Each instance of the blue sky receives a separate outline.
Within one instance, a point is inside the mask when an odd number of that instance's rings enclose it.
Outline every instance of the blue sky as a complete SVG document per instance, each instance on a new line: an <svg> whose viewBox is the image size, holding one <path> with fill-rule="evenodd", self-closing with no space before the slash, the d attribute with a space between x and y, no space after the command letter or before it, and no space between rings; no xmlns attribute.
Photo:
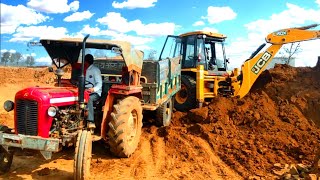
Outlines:
<svg viewBox="0 0 320 180"><path fill-rule="evenodd" d="M36 41L42 38L82 37L86 34L90 34L92 38L123 40L130 41L134 47L146 51L154 48L159 54L167 34L178 35L189 31L200 30L214 31L227 35L226 47L227 55L231 62L231 67L239 67L264 40L267 34L282 28L302 26L320 22L320 0L270 0L261 2L249 0L145 0L117 0L113 1L101 0L78 0L1 0L1 52L10 51L18 51L25 55L33 55L37 61L42 62L50 61L41 48L27 48L27 42ZM317 57L320 53L320 39L301 43L301 52L296 56L296 66L315 66Z"/></svg>

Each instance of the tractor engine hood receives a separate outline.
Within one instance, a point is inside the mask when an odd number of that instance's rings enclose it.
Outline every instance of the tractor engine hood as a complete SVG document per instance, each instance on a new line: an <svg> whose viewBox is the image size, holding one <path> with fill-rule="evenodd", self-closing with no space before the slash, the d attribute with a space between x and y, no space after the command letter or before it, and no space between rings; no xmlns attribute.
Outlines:
<svg viewBox="0 0 320 180"><path fill-rule="evenodd" d="M71 105L77 103L78 97L78 88L74 87L31 87L22 90L17 93L15 99L25 99L37 101L43 105L51 105L60 106ZM85 93L85 100L88 100L89 95L87 94L89 93Z"/></svg>
<svg viewBox="0 0 320 180"><path fill-rule="evenodd" d="M78 102L78 88L74 87L30 87L20 91L16 93L15 100L15 115L14 113L15 121L15 132L18 134L22 134L36 136L40 136L45 138L49 137L49 132L52 125L53 119L47 112L50 107L54 106L58 108L61 107L75 106ZM88 93L85 92L84 100L87 101L89 97Z"/></svg>

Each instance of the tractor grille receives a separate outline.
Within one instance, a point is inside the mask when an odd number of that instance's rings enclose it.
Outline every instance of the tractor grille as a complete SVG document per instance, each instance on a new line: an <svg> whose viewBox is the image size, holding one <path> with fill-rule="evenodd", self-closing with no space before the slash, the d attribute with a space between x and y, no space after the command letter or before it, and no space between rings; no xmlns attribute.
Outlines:
<svg viewBox="0 0 320 180"><path fill-rule="evenodd" d="M38 133L38 104L36 101L26 100L17 100L16 107L17 128L19 134L31 135L35 135L35 137Z"/></svg>

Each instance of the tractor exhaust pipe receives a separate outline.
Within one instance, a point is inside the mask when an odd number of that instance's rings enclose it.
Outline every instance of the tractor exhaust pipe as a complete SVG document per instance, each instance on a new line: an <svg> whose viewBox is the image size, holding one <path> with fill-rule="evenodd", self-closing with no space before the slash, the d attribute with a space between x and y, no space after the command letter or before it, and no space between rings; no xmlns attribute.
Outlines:
<svg viewBox="0 0 320 180"><path fill-rule="evenodd" d="M89 34L85 36L82 43L82 58L81 71L81 75L79 77L79 81L78 100L80 108L80 109L84 109L85 105L84 107L84 96L85 84L84 67L85 50L86 45L86 41L90 35Z"/></svg>

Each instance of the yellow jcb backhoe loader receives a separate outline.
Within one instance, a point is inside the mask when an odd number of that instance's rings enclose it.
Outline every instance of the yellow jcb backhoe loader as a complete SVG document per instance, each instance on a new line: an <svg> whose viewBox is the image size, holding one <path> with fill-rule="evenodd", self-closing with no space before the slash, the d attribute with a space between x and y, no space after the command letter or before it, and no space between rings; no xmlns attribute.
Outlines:
<svg viewBox="0 0 320 180"><path fill-rule="evenodd" d="M197 107L201 107L204 102L214 97L218 96L237 97L241 98L247 94L254 83L259 76L265 69L272 60L279 50L284 44L311 40L320 38L320 30L309 30L316 27L320 24L312 24L314 25L279 30L269 34L266 38L266 42L271 45L264 51L260 53L260 52L266 45L266 43L262 44L244 63L241 68L241 72L237 67L233 71L227 72L227 66L228 60L226 57L224 47L225 35L210 32L198 31L186 33L179 36L168 36L167 41L174 38L182 45L179 47L172 47L175 48L181 48L182 62L181 85L181 89L175 96L175 100L174 105L177 110L182 111L186 111ZM160 59L165 58L169 52L176 52L163 49L160 56Z"/></svg>

